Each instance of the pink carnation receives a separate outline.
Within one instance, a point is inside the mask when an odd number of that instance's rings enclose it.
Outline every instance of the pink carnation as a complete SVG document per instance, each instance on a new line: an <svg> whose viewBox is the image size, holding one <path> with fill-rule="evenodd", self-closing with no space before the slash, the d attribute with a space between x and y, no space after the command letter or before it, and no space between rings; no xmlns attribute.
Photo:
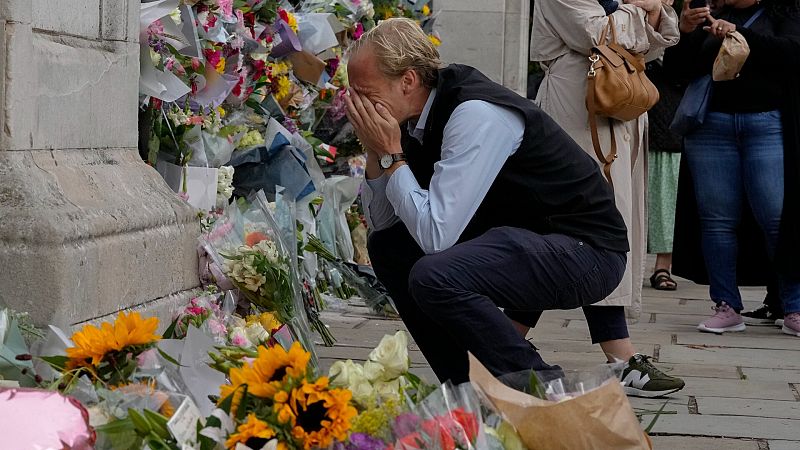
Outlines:
<svg viewBox="0 0 800 450"><path fill-rule="evenodd" d="M363 34L364 34L364 30L363 26L360 22L358 23L357 23L353 32L353 38L356 40L360 39Z"/></svg>
<svg viewBox="0 0 800 450"><path fill-rule="evenodd" d="M233 17L233 0L218 0L218 5L222 12L223 16L226 20L231 20Z"/></svg>
<svg viewBox="0 0 800 450"><path fill-rule="evenodd" d="M188 307L187 308L187 312L192 315L199 316L204 314L206 310L202 307L198 306L190 306Z"/></svg>

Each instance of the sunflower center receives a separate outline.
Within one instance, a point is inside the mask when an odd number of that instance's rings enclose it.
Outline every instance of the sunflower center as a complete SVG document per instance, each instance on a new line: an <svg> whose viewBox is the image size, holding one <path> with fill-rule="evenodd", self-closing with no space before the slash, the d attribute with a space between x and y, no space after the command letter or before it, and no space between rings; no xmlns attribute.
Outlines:
<svg viewBox="0 0 800 450"><path fill-rule="evenodd" d="M258 437L250 437L245 443L245 445L251 449L260 449L269 442L269 439L262 438Z"/></svg>
<svg viewBox="0 0 800 450"><path fill-rule="evenodd" d="M268 381L272 382L273 381L282 381L285 377L288 366L281 366L275 370L273 374Z"/></svg>
<svg viewBox="0 0 800 450"><path fill-rule="evenodd" d="M297 417L297 424L303 428L307 432L312 432L321 430L323 428L322 421L327 419L327 409L322 401L319 401L311 404L308 404L305 410L300 410Z"/></svg>

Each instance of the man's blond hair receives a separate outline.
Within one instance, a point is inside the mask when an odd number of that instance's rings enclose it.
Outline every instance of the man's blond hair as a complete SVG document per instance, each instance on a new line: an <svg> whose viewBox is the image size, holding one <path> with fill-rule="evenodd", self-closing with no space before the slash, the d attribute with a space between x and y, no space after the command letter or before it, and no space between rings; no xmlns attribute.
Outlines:
<svg viewBox="0 0 800 450"><path fill-rule="evenodd" d="M368 46L372 48L376 56L379 70L389 78L397 78L403 75L407 70L415 70L426 87L436 87L437 74L442 65L438 51L425 33L415 21L405 18L391 18L380 22L376 27L371 29L350 46L349 53L351 57L360 50Z"/></svg>

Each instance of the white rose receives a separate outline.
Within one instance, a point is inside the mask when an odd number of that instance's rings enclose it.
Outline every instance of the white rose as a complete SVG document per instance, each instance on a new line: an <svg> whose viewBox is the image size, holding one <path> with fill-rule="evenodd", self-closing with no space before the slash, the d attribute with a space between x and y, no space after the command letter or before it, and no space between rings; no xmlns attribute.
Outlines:
<svg viewBox="0 0 800 450"><path fill-rule="evenodd" d="M347 388L352 392L353 400L365 408L370 406L376 401L372 384L365 378L358 375L351 377L351 383Z"/></svg>
<svg viewBox="0 0 800 450"><path fill-rule="evenodd" d="M364 365L364 377L370 381L374 382L384 378L385 370L384 366L377 362L371 361L367 361Z"/></svg>
<svg viewBox="0 0 800 450"><path fill-rule="evenodd" d="M379 381L374 384L373 388L376 396L382 400L388 400L392 399L397 400L400 398L400 379L394 379L396 380L386 382L384 381Z"/></svg>
<svg viewBox="0 0 800 450"><path fill-rule="evenodd" d="M253 323L245 328L246 336L252 343L257 344L265 343L269 339L270 335L268 331L259 323Z"/></svg>
<svg viewBox="0 0 800 450"><path fill-rule="evenodd" d="M329 373L330 382L332 386L343 387L349 386L351 382L357 379L364 379L364 370L362 366L350 360L346 361L338 361L331 366Z"/></svg>
<svg viewBox="0 0 800 450"><path fill-rule="evenodd" d="M383 366L384 372L381 379L385 381L394 380L409 370L408 342L407 337L404 331L399 331L393 336L384 336L381 341L378 347L373 350L369 355L369 360L378 363Z"/></svg>

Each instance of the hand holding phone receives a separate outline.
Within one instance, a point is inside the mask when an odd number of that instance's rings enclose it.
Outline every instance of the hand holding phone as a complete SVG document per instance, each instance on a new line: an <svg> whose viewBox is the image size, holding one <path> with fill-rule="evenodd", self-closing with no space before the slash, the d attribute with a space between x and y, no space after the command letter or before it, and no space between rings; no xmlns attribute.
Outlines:
<svg viewBox="0 0 800 450"><path fill-rule="evenodd" d="M681 13L679 26L682 33L691 33L699 26L705 24L710 16L710 9L707 0L692 0L689 2L684 2L683 9Z"/></svg>

